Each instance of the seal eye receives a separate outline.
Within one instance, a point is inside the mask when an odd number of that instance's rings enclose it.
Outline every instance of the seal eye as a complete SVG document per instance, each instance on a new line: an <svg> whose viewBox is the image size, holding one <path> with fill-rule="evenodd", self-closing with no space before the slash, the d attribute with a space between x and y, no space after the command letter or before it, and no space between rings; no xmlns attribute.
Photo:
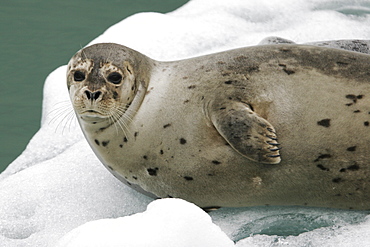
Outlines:
<svg viewBox="0 0 370 247"><path fill-rule="evenodd" d="M85 73L84 73L80 71L75 71L74 74L74 80L77 81L83 81L85 78Z"/></svg>
<svg viewBox="0 0 370 247"><path fill-rule="evenodd" d="M116 84L119 84L121 82L122 78L121 74L117 73L118 72L114 72L110 74L109 74L108 78L107 78L109 82Z"/></svg>

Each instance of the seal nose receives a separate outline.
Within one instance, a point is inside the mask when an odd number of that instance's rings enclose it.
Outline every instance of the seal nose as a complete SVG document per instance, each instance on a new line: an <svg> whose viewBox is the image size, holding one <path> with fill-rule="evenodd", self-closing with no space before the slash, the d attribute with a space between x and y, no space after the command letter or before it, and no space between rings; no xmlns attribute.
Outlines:
<svg viewBox="0 0 370 247"><path fill-rule="evenodd" d="M85 94L87 97L87 99L92 100L97 100L102 93L103 92L99 91L92 92L88 90L85 90Z"/></svg>

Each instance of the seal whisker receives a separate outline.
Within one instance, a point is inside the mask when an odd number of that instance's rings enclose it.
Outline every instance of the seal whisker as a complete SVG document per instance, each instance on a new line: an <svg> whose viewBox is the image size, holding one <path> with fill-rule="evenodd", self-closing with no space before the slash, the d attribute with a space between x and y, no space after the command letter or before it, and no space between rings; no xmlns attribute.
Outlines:
<svg viewBox="0 0 370 247"><path fill-rule="evenodd" d="M74 111L71 109L65 109L65 110L53 118L49 123L49 124L53 122L54 122L62 117L62 118L58 124L57 125L55 129L55 134L63 123L63 125L64 125L62 130L62 134L64 134L64 131L67 125L69 125L69 131L71 127L71 125L73 120L76 119L75 116Z"/></svg>
<svg viewBox="0 0 370 247"><path fill-rule="evenodd" d="M110 117L109 115L109 120L114 126L116 130L116 134L118 135L118 130L116 122L118 122L114 119L116 118L112 115ZM121 129L123 128L119 125L119 126Z"/></svg>
<svg viewBox="0 0 370 247"><path fill-rule="evenodd" d="M136 111L132 111L129 107L129 106L125 105L127 106L121 106L116 109L117 113L119 114L122 119L121 121L126 122L129 124L132 122L133 118L133 114L137 112Z"/></svg>
<svg viewBox="0 0 370 247"><path fill-rule="evenodd" d="M57 106L55 105L60 105L60 106L53 109L47 113L46 117L51 117L51 118L48 122L49 126L55 123L56 121L60 120L55 129L55 132L57 132L62 123L64 125L62 132L63 135L65 127L69 121L69 130L75 115L73 109L68 101L63 101L65 102L59 102L54 105Z"/></svg>
<svg viewBox="0 0 370 247"><path fill-rule="evenodd" d="M122 124L127 131L128 132L127 134L124 130L124 133L127 135L128 134L132 135L131 131L129 130L128 125L125 121L126 118L125 115L122 115L118 120L119 123Z"/></svg>
<svg viewBox="0 0 370 247"><path fill-rule="evenodd" d="M137 112L137 111L132 109L128 106L126 106L125 109L125 114L124 114L126 119L130 122L128 123L131 123L133 119L133 117Z"/></svg>
<svg viewBox="0 0 370 247"><path fill-rule="evenodd" d="M51 116L49 115L55 114L55 112L60 110L61 109L68 108L72 108L70 101L60 101L62 102L58 102L53 105L51 110L48 113L47 111L46 117ZM64 105L61 105L62 104Z"/></svg>
<svg viewBox="0 0 370 247"><path fill-rule="evenodd" d="M118 131L117 124L121 130L122 130L125 135L127 134L126 131L128 131L129 133L128 127L122 118L123 116L124 115L120 114L120 110L119 112L116 108L116 110L110 110L110 117L112 121L115 126L117 132L118 134Z"/></svg>
<svg viewBox="0 0 370 247"><path fill-rule="evenodd" d="M76 120L76 116L73 111L72 111L68 113L66 119L66 123L63 128L62 133L63 135L66 125L67 127L67 122L68 124L68 130L70 133L71 129L71 128L73 120Z"/></svg>

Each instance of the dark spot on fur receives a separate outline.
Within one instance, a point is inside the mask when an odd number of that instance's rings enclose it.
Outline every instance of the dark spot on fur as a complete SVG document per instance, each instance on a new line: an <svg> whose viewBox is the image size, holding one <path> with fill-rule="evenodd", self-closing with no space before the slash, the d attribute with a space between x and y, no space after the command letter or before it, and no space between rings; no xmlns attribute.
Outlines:
<svg viewBox="0 0 370 247"><path fill-rule="evenodd" d="M281 48L280 51L283 52L291 52L291 50L287 48Z"/></svg>
<svg viewBox="0 0 370 247"><path fill-rule="evenodd" d="M332 120L328 119L325 119L318 121L317 124L324 127L330 127L330 121Z"/></svg>
<svg viewBox="0 0 370 247"><path fill-rule="evenodd" d="M346 172L346 168L343 168L338 171L340 172Z"/></svg>
<svg viewBox="0 0 370 247"><path fill-rule="evenodd" d="M328 171L330 170L322 165L323 164L318 164L317 167L324 171Z"/></svg>
<svg viewBox="0 0 370 247"><path fill-rule="evenodd" d="M358 110L356 110L352 112L356 113L360 113L362 111Z"/></svg>
<svg viewBox="0 0 370 247"><path fill-rule="evenodd" d="M172 125L169 123L167 124L166 124L162 127L165 128L170 127Z"/></svg>
<svg viewBox="0 0 370 247"><path fill-rule="evenodd" d="M119 147L122 148L123 148L123 144L120 144Z"/></svg>
<svg viewBox="0 0 370 247"><path fill-rule="evenodd" d="M113 171L113 168L111 166L107 166L109 169Z"/></svg>
<svg viewBox="0 0 370 247"><path fill-rule="evenodd" d="M346 168L349 170L352 171L356 171L360 169L359 165L355 164L353 165L352 165Z"/></svg>
<svg viewBox="0 0 370 247"><path fill-rule="evenodd" d="M186 77L181 78L185 80L189 78L185 76Z"/></svg>
<svg viewBox="0 0 370 247"><path fill-rule="evenodd" d="M364 124L364 126L369 126L369 121L365 121Z"/></svg>
<svg viewBox="0 0 370 247"><path fill-rule="evenodd" d="M186 103L190 102L190 100L185 100L184 103Z"/></svg>
<svg viewBox="0 0 370 247"><path fill-rule="evenodd" d="M259 66L251 66L246 68L247 70L247 72L254 72L259 71Z"/></svg>
<svg viewBox="0 0 370 247"><path fill-rule="evenodd" d="M133 185L130 183L130 182L126 181L129 186Z"/></svg>
<svg viewBox="0 0 370 247"><path fill-rule="evenodd" d="M129 140L125 137L124 136L123 140L125 143Z"/></svg>
<svg viewBox="0 0 370 247"><path fill-rule="evenodd" d="M227 81L224 82L224 83L229 85L237 81L229 80Z"/></svg>
<svg viewBox="0 0 370 247"><path fill-rule="evenodd" d="M352 100L357 98L357 96L352 94L350 94L346 95L347 100L348 99L351 99Z"/></svg>
<svg viewBox="0 0 370 247"><path fill-rule="evenodd" d="M248 60L248 57L242 55L234 58L236 59L234 60L241 62Z"/></svg>
<svg viewBox="0 0 370 247"><path fill-rule="evenodd" d="M351 100L354 102L352 103L357 103L357 99L362 99L362 95L359 95L357 96L353 94L349 94L345 96L347 97L346 98Z"/></svg>
<svg viewBox="0 0 370 247"><path fill-rule="evenodd" d="M137 180L137 177L136 176L132 176L133 179Z"/></svg>
<svg viewBox="0 0 370 247"><path fill-rule="evenodd" d="M160 154L163 155L164 153L164 151L162 150L160 150Z"/></svg>
<svg viewBox="0 0 370 247"><path fill-rule="evenodd" d="M227 108L225 107L222 107L218 109L222 110L225 110Z"/></svg>
<svg viewBox="0 0 370 247"><path fill-rule="evenodd" d="M363 95L357 95L356 98L358 99L362 99L363 97Z"/></svg>
<svg viewBox="0 0 370 247"><path fill-rule="evenodd" d="M158 168L153 168L155 169L151 168L148 168L147 170L149 175L152 176L157 176L157 174Z"/></svg>
<svg viewBox="0 0 370 247"><path fill-rule="evenodd" d="M180 144L186 144L187 143L186 139L182 138L180 138Z"/></svg>
<svg viewBox="0 0 370 247"><path fill-rule="evenodd" d="M295 73L295 71L288 69L284 68L283 70L286 74L290 75Z"/></svg>
<svg viewBox="0 0 370 247"><path fill-rule="evenodd" d="M145 154L143 157L146 161L148 158Z"/></svg>
<svg viewBox="0 0 370 247"><path fill-rule="evenodd" d="M354 104L353 103L350 103L346 104L346 106L350 106Z"/></svg>
<svg viewBox="0 0 370 247"><path fill-rule="evenodd" d="M192 85L187 88L189 89L193 89L197 86L194 85Z"/></svg>
<svg viewBox="0 0 370 247"><path fill-rule="evenodd" d="M93 122L93 124L96 124L98 122Z"/></svg>
<svg viewBox="0 0 370 247"><path fill-rule="evenodd" d="M100 145L100 142L96 139L94 140L97 145Z"/></svg>
<svg viewBox="0 0 370 247"><path fill-rule="evenodd" d="M353 147L349 147L348 146L347 151L353 152L356 151L356 146L351 146Z"/></svg>
<svg viewBox="0 0 370 247"><path fill-rule="evenodd" d="M313 161L316 162L322 159L327 159L333 157L329 154L320 154L322 155L318 156L318 158Z"/></svg>
<svg viewBox="0 0 370 247"><path fill-rule="evenodd" d="M140 132L135 132L134 135L134 137L137 137L139 133Z"/></svg>
<svg viewBox="0 0 370 247"><path fill-rule="evenodd" d="M340 66L344 66L349 65L347 64L349 63L345 62L337 61L339 62L335 62Z"/></svg>
<svg viewBox="0 0 370 247"><path fill-rule="evenodd" d="M109 143L111 141L103 141L102 144L105 148Z"/></svg>
<svg viewBox="0 0 370 247"><path fill-rule="evenodd" d="M118 95L118 93L114 91L113 94L113 98L116 99L117 99Z"/></svg>
<svg viewBox="0 0 370 247"><path fill-rule="evenodd" d="M184 176L184 178L188 181L192 181L194 179L192 177L188 176Z"/></svg>
<svg viewBox="0 0 370 247"><path fill-rule="evenodd" d="M166 196L169 198L173 198L174 197L170 195Z"/></svg>
<svg viewBox="0 0 370 247"><path fill-rule="evenodd" d="M216 165L222 164L221 163L221 162L216 160L213 160L212 163Z"/></svg>
<svg viewBox="0 0 370 247"><path fill-rule="evenodd" d="M334 196L338 196L338 197L342 195L339 193Z"/></svg>
<svg viewBox="0 0 370 247"><path fill-rule="evenodd" d="M339 183L344 181L342 178L338 177L331 180L333 181L331 182L335 183Z"/></svg>

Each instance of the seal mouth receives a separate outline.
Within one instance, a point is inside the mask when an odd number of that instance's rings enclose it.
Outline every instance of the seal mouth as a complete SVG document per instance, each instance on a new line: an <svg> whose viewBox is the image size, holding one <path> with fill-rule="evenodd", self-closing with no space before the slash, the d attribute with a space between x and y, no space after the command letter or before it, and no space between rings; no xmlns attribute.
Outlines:
<svg viewBox="0 0 370 247"><path fill-rule="evenodd" d="M107 119L108 117L103 115L103 114L97 111L93 110L87 110L85 111L84 111L79 114L81 118L82 119L87 122L101 122Z"/></svg>

